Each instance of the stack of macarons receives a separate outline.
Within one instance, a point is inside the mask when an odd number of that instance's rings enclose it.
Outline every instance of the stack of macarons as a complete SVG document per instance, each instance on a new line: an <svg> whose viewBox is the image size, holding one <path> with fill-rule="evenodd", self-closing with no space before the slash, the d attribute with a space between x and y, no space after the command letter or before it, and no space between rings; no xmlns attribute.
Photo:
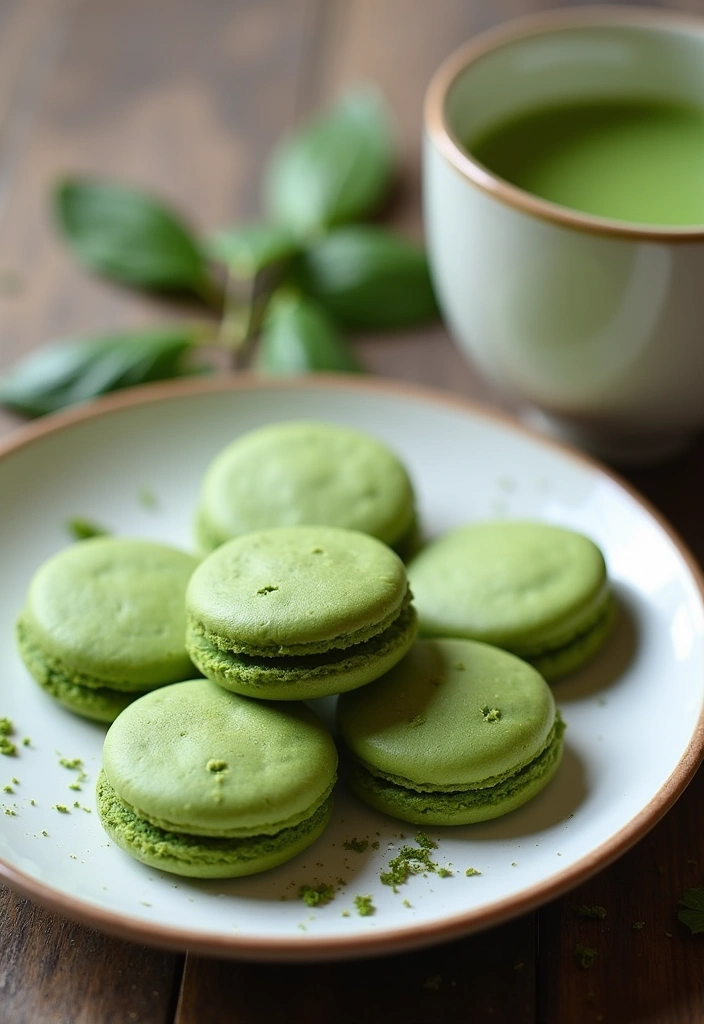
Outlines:
<svg viewBox="0 0 704 1024"><path fill-rule="evenodd" d="M30 671L46 691L74 712L112 723L106 738L97 800L101 822L116 844L148 865L195 877L224 877L259 872L289 859L318 838L329 819L338 755L332 736L303 701L336 694L338 741L347 782L362 802L402 820L433 825L466 824L502 815L526 802L546 786L559 766L564 726L548 683L586 663L604 644L616 617L603 554L592 540L572 530L534 521L470 523L421 547L412 482L398 457L378 441L350 428L300 420L260 427L230 443L207 468L197 502L196 527L201 559L152 542L105 538L81 542L51 558L34 577L18 625L19 648Z"/></svg>

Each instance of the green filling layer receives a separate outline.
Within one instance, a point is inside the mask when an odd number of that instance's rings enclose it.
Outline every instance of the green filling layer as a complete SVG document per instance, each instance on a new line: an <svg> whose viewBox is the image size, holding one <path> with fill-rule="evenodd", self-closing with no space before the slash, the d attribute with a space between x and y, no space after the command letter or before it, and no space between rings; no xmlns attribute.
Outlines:
<svg viewBox="0 0 704 1024"><path fill-rule="evenodd" d="M84 677L79 674L70 676L64 673L55 661L45 659L39 649L29 640L27 632L19 623L17 631L19 650L25 665L32 676L47 693L70 710L90 719L105 722L112 722L124 708L148 691L128 691L106 686L98 680L93 680L90 684L82 683Z"/></svg>
<svg viewBox="0 0 704 1024"><path fill-rule="evenodd" d="M96 787L98 812L104 829L118 846L142 862L163 870L193 877L231 877L256 873L286 861L311 844L321 833L329 821L332 811L332 798L328 797L307 819L292 827L287 827L274 834L235 838L195 836L162 829L140 818L121 801L101 770Z"/></svg>
<svg viewBox="0 0 704 1024"><path fill-rule="evenodd" d="M617 604L612 593L608 592L594 615L581 631L561 645L530 653L513 651L520 657L529 662L549 681L571 672L585 663L600 649L614 626L617 615Z"/></svg>
<svg viewBox="0 0 704 1024"><path fill-rule="evenodd" d="M328 678L332 673L342 675L356 671L360 663L377 660L407 643L415 634L417 623L416 611L409 598L405 601L400 613L384 631L352 648L331 650L321 653L283 657L258 657L219 649L205 638L189 631L186 643L188 652L196 666L209 678L243 680L249 685L276 683L289 684L301 680L314 680L319 677Z"/></svg>
<svg viewBox="0 0 704 1024"><path fill-rule="evenodd" d="M117 691L131 694L127 703L135 698L136 690L141 694L164 684L156 683L151 687L140 684L138 688L127 680L109 681L109 686L105 686L107 680L73 670L59 659L46 654L31 638L31 628L20 618L16 626L18 644L21 656L32 675L43 685L45 679L53 685L59 687L77 686L83 689Z"/></svg>
<svg viewBox="0 0 704 1024"><path fill-rule="evenodd" d="M238 644L236 639L211 632L191 614L188 619L188 634L194 638L202 638L205 644L222 651L229 655L244 656L250 659L260 658L269 661L279 658L310 658L321 655L339 658L341 652L350 647L358 647L367 641L383 634L407 613L412 601L412 593L407 589L402 604L383 619L369 626L325 640L288 646L282 644L257 646Z"/></svg>
<svg viewBox="0 0 704 1024"><path fill-rule="evenodd" d="M562 752L562 740L565 725L558 711L555 724L542 751L526 765L496 781L491 778L471 789L457 789L453 791L426 791L409 780L402 780L405 784L377 774L372 767L362 763L347 751L346 772L351 789L365 802L396 817L416 823L463 824L497 817L523 804L545 786L558 767Z"/></svg>

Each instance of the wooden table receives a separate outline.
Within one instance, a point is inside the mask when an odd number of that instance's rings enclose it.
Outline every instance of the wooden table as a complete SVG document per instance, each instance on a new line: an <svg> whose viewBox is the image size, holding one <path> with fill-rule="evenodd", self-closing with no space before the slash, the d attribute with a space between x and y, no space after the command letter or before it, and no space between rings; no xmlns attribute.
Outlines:
<svg viewBox="0 0 704 1024"><path fill-rule="evenodd" d="M46 205L51 184L65 171L82 171L137 183L164 195L204 229L257 216L262 162L282 132L356 81L378 83L398 117L404 167L400 187L388 218L411 235L420 236L419 155L422 98L428 79L439 61L467 37L497 22L545 6L538 0L189 0L2 0L0 7L0 311L2 366L52 338L164 320L164 305L95 280L77 267L52 231ZM687 1024L704 1021L704 937L692 937L677 919L677 902L684 888L704 884L704 775L700 772L677 804L647 837L617 862L561 899L493 930L421 952L332 965L282 966L226 962L140 947L59 918L7 891L0 891L0 1020L5 1024L226 1024L355 1022L561 1024L597 1021ZM420 382L501 404L461 359L441 326L426 330L360 338L357 347L368 368L381 375ZM663 467L628 472L627 477L668 517L701 562L704 558L703 442ZM585 970L574 957L577 942L599 949L595 963ZM609 911L602 921L578 915L582 904L600 904ZM20 421L0 413L0 429L10 432ZM697 12L696 0L680 5Z"/></svg>

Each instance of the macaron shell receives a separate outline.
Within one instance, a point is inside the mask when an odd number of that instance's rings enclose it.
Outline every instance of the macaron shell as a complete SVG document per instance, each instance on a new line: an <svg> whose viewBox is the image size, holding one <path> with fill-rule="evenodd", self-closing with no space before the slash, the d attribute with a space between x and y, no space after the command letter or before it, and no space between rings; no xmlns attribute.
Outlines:
<svg viewBox="0 0 704 1024"><path fill-rule="evenodd" d="M317 421L289 421L265 426L239 437L214 459L203 479L196 522L199 541L208 550L242 533L269 527L313 524L337 526L372 534L392 546L409 538L415 518L412 484L400 460L380 442L356 430Z"/></svg>
<svg viewBox="0 0 704 1024"><path fill-rule="evenodd" d="M469 525L452 531L425 547L411 562L407 571L418 609L422 634L437 636L460 636L504 646L523 656L567 641L604 601L607 576L603 555L595 543L579 533L547 523L507 520Z"/></svg>
<svg viewBox="0 0 704 1024"><path fill-rule="evenodd" d="M385 628L399 614L408 590L405 568L400 558L382 542L359 532L328 527L299 526L254 532L228 542L206 557L193 574L188 586L186 599L190 628L217 646L246 653L271 655L313 653L361 642Z"/></svg>
<svg viewBox="0 0 704 1024"><path fill-rule="evenodd" d="M509 653L479 642L446 640L416 642L404 659L390 672L369 686L343 695L338 699L337 716L339 735L352 754L376 774L425 792L448 791L491 785L535 759L545 747L555 722L555 702L549 687L535 669Z"/></svg>
<svg viewBox="0 0 704 1024"><path fill-rule="evenodd" d="M185 621L184 597L186 585L199 560L187 553L153 542L110 537L84 540L58 552L38 569L30 584L25 605L20 617L20 627L26 637L24 643L40 651L49 669L80 685L131 690L139 690L193 676L193 669L184 647Z"/></svg>
<svg viewBox="0 0 704 1024"><path fill-rule="evenodd" d="M174 684L151 692L130 705L109 728L103 750L103 767L109 783L129 809L161 828L217 837L274 834L307 818L327 799L335 778L337 762L336 748L326 728L310 709L299 703L261 703L227 691L211 681L203 679Z"/></svg>
<svg viewBox="0 0 704 1024"><path fill-rule="evenodd" d="M181 834L161 829L138 817L121 802L110 785L102 770L96 788L98 813L103 827L118 847L148 866L187 877L204 878L231 878L262 872L286 862L311 845L324 831L332 812L332 798L328 798L308 819L273 836L261 835L245 838L214 838Z"/></svg>

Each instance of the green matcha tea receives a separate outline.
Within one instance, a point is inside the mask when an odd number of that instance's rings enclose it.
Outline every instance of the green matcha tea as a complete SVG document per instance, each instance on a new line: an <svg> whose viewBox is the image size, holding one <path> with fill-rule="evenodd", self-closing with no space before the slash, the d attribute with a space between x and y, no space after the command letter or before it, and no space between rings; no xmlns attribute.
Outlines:
<svg viewBox="0 0 704 1024"><path fill-rule="evenodd" d="M679 226L704 224L704 108L676 104L639 101L603 101L539 109L495 127L480 137L469 140L467 148L475 158L500 177L534 195L569 208L602 217L644 224Z"/></svg>

